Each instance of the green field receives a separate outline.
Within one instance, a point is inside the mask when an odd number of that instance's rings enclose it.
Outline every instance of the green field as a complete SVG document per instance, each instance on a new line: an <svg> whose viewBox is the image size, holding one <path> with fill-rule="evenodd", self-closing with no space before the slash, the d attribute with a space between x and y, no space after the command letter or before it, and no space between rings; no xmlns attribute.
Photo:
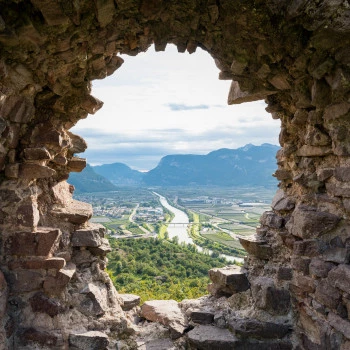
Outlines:
<svg viewBox="0 0 350 350"><path fill-rule="evenodd" d="M227 246L231 248L241 249L242 251L244 250L243 248L237 239L232 238L230 235L224 232L219 232L215 233L206 233L202 236L212 241L220 243Z"/></svg>

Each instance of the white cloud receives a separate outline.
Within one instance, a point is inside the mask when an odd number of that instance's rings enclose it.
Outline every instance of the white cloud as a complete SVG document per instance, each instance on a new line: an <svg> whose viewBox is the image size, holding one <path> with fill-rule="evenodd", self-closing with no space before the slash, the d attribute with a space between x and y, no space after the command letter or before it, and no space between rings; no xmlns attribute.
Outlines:
<svg viewBox="0 0 350 350"><path fill-rule="evenodd" d="M209 54L201 50L191 55L177 53L175 47L171 46L165 53L156 53L152 50L134 57L124 57L125 63L113 76L93 83L93 95L105 102L103 108L93 116L81 121L72 131L87 139L89 146L86 156L91 164L123 161L134 168L149 169L156 165L162 155L174 153L197 153L204 154L219 148L236 148L249 143L260 144L266 142L277 144L278 140L279 122L274 120L264 109L265 105L263 101L230 106L226 105L230 82L218 80L218 70Z"/></svg>

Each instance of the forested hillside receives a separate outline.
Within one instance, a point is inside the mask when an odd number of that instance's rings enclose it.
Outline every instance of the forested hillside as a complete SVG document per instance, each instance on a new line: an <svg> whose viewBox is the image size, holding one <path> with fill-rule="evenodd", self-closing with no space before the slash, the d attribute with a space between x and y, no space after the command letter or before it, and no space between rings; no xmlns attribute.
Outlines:
<svg viewBox="0 0 350 350"><path fill-rule="evenodd" d="M222 267L228 264L224 259L217 258L213 258L207 255L197 253L194 246L189 246L179 245L167 240L153 239L118 239L110 238L110 242L113 250L108 256L109 261L108 266L108 270L119 293L132 293L141 296L142 301L154 299L174 299L180 301L186 299L196 298L201 296L207 294L207 286L209 282L208 274L208 270L214 267Z"/></svg>

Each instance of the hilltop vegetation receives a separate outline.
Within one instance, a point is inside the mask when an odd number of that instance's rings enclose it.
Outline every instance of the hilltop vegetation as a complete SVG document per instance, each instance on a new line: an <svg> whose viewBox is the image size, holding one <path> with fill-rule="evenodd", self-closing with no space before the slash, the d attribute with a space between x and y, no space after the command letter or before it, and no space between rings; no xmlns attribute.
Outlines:
<svg viewBox="0 0 350 350"><path fill-rule="evenodd" d="M194 246L179 245L174 242L163 239L118 239L110 238L110 243L113 250L108 256L109 261L108 266L108 270L116 288L120 293L132 293L141 296L142 301L156 299L174 299L180 301L186 298L197 298L207 294L207 284L209 283L208 270L215 267L222 267L228 264L225 259L219 258L214 258L197 252Z"/></svg>

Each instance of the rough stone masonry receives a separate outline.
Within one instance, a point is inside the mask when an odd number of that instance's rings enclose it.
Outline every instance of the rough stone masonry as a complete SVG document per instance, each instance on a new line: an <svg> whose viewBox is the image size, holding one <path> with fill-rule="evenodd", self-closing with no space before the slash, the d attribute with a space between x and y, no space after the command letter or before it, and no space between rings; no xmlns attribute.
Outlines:
<svg viewBox="0 0 350 350"><path fill-rule="evenodd" d="M156 50L163 51L168 43L174 43L180 52L195 53L197 46L208 51L221 71L218 78L232 80L228 104L265 99L272 117L281 119L280 145L275 176L281 182L270 211L263 214L256 236L241 241L248 254L243 271L210 273L214 283L211 288L213 304L228 297L232 319L207 311L194 313L195 328L186 335L186 346L197 349L350 349L350 100L350 3L346 0L143 0L0 0L0 247L1 251L0 292L0 349L96 349L115 348L115 344L130 337L133 330L121 307L122 303L105 270L108 247L103 228L89 223L92 212L91 206L72 199L73 188L66 183L69 172L82 170L86 164L85 160L76 156L87 148L83 139L68 130L81 119L101 108L103 103L90 95L92 79L101 79L115 72L124 63L119 54L137 55L154 43Z"/></svg>

